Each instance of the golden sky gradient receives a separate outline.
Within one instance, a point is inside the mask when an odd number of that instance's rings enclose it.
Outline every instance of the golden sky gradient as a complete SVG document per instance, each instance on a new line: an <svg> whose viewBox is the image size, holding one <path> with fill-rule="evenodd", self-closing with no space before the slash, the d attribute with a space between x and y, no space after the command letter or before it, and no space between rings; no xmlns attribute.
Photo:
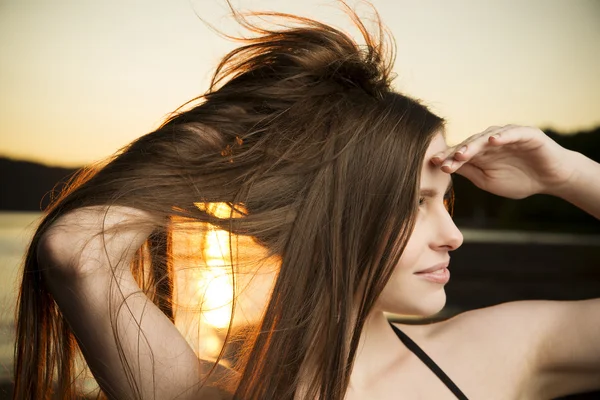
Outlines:
<svg viewBox="0 0 600 400"><path fill-rule="evenodd" d="M157 127L165 116L181 104L205 91L212 70L223 55L236 45L216 35L197 16L229 33L236 33L236 27L226 19L223 0L131 0L127 1L55 0L1 0L0 8L0 154L60 165L74 166L104 158L137 137ZM488 126L515 123L572 131L600 126L600 2L596 0L482 0L424 1L372 0L375 6L397 40L396 88L422 100L447 120L450 141L455 142ZM282 11L313 17L356 34L333 0L234 0L232 4L245 9ZM369 9L363 5L358 7L360 15L368 16Z"/></svg>

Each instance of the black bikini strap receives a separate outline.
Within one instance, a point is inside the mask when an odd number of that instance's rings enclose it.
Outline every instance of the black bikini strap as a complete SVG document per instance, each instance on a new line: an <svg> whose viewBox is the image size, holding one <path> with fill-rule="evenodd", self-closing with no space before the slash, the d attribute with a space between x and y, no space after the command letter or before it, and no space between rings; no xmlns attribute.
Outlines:
<svg viewBox="0 0 600 400"><path fill-rule="evenodd" d="M406 346L410 350L429 367L432 372L447 386L458 399L465 400L469 400L464 394L454 383L422 349L403 332L394 325L390 323L394 331L399 338Z"/></svg>

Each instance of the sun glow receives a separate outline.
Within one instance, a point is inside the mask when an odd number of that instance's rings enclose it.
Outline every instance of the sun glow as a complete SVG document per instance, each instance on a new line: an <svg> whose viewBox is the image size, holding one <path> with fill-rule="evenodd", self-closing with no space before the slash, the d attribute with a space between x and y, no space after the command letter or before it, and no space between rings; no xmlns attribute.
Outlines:
<svg viewBox="0 0 600 400"><path fill-rule="evenodd" d="M197 282L199 296L202 300L202 320L216 328L224 328L230 325L232 315L233 291L233 281L231 273L226 270L231 265L229 243L229 234L222 230L212 229L205 236L205 241L206 245L204 253L207 269L201 273L201 276ZM222 217L224 207L219 207L215 215Z"/></svg>
<svg viewBox="0 0 600 400"><path fill-rule="evenodd" d="M262 316L279 264L278 258L269 258L265 248L261 247L251 237L232 235L214 225L176 218L173 222L171 251L174 259L175 285L175 324L202 359L215 359L222 350L224 333L230 325L235 328L258 322ZM197 203L197 207L219 218L243 217L224 203Z"/></svg>

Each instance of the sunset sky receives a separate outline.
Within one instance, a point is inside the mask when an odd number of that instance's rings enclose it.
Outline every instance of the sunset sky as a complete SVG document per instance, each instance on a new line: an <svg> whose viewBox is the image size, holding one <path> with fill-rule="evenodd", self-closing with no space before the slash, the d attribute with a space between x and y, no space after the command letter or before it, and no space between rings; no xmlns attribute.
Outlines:
<svg viewBox="0 0 600 400"><path fill-rule="evenodd" d="M132 140L156 128L167 114L186 101L203 93L206 89L211 72L224 54L237 45L220 37L206 26L199 17L228 33L237 33L236 26L227 18L223 0L145 0L127 1L55 0L0 0L0 154L57 165L74 166L104 158ZM449 141L455 142L488 126L515 123L573 131L592 128L600 124L600 0L475 0L421 1L373 0L375 6L397 41L396 89L418 98L448 120ZM358 35L333 0L234 0L233 4L243 9L289 12L318 19ZM352 5L358 4L359 15L369 16L369 8L357 1L348 1Z"/></svg>

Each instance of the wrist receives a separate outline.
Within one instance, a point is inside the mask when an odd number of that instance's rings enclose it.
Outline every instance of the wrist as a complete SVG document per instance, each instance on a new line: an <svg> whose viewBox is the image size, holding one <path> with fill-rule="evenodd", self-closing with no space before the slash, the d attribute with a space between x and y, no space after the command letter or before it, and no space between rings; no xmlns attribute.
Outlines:
<svg viewBox="0 0 600 400"><path fill-rule="evenodd" d="M563 161L564 160L565 164L570 166L571 170L566 179L565 179L559 184L550 185L544 193L558 197L571 202L577 197L582 188L586 185L587 177L593 170L595 162L578 152L567 149Z"/></svg>

